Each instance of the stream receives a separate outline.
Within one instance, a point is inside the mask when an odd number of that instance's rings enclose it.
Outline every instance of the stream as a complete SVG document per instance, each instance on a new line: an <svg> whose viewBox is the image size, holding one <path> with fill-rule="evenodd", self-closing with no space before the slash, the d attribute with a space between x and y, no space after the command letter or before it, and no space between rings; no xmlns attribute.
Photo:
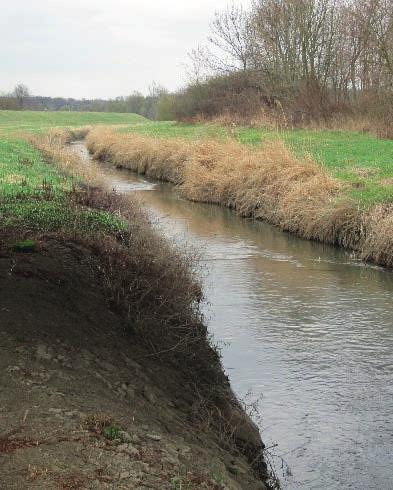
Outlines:
<svg viewBox="0 0 393 490"><path fill-rule="evenodd" d="M156 226L177 243L188 244L197 251L204 266L203 279L207 301L204 310L209 330L222 349L224 367L238 396L259 401L262 435L284 489L328 490L332 489L381 490L393 488L393 273L379 267L362 263L349 252L326 245L307 241L281 231L266 223L241 218L231 211L218 206L189 202L180 198L172 185L150 181L127 170L120 170L92 161L83 143L77 142L72 146L84 159L87 165L94 165L119 193L137 193L148 210Z"/></svg>

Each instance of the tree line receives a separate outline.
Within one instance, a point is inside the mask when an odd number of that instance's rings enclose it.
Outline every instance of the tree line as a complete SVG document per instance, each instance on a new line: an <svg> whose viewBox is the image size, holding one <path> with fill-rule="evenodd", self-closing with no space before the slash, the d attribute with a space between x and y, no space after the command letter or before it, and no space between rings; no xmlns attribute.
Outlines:
<svg viewBox="0 0 393 490"><path fill-rule="evenodd" d="M57 97L33 96L27 86L23 84L17 84L12 92L0 95L0 109L7 110L63 111L109 112L128 113L135 113L151 119L163 120L172 118L171 108L172 104L171 100L171 96L165 88L154 84L150 87L149 94L146 96L138 92L134 92L127 96L120 96L110 100L100 99L81 99Z"/></svg>
<svg viewBox="0 0 393 490"><path fill-rule="evenodd" d="M177 113L183 117L199 114L213 115L225 111L251 113L262 107L273 107L278 111L286 109L294 119L326 117L335 112L355 109L392 111L393 75L393 0L254 0L251 7L247 9L231 4L225 11L215 13L207 43L191 52L190 84L183 92L178 104Z"/></svg>

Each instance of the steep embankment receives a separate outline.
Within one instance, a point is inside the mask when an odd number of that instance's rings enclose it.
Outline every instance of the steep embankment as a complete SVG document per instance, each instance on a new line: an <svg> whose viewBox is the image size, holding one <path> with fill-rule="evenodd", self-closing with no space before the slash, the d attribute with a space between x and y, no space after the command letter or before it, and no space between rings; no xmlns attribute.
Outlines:
<svg viewBox="0 0 393 490"><path fill-rule="evenodd" d="M243 456L220 445L219 435L214 429L207 430L210 420L198 420L197 405L200 401L191 380L181 370L172 368L151 355L141 344L138 337L127 334L127 322L123 316L109 309L98 278L91 271L91 251L83 246L49 239L40 241L37 253L15 253L2 241L1 245L0 272L1 307L0 312L0 381L1 387L0 486L9 490L110 488L114 489L147 488L224 488L264 488L251 471ZM250 429L248 435L257 440L257 434Z"/></svg>
<svg viewBox="0 0 393 490"><path fill-rule="evenodd" d="M346 184L333 178L319 165L309 159L298 160L281 142L272 142L257 148L249 148L230 139L226 141L194 141L170 138L157 138L136 134L126 134L99 127L90 132L87 138L88 148L97 159L104 159L120 167L128 168L151 177L171 182L178 185L181 193L188 199L219 204L235 209L240 215L265 220L301 237L336 245L356 251L362 258L389 267L393 266L393 208L390 202L374 205L370 207L361 207L347 195Z"/></svg>
<svg viewBox="0 0 393 490"><path fill-rule="evenodd" d="M192 269L192 262L153 231L145 215L132 200L126 200L96 187L88 187L73 172L81 165L76 156L61 147L69 135L54 133L35 142L45 155L47 162L25 141L5 141L1 147L4 163L1 174L0 221L2 232L0 243L0 384L0 416L1 422L0 445L1 486L8 489L157 488L265 488L266 470L259 433L232 393L216 352L210 345L199 311L201 292Z"/></svg>

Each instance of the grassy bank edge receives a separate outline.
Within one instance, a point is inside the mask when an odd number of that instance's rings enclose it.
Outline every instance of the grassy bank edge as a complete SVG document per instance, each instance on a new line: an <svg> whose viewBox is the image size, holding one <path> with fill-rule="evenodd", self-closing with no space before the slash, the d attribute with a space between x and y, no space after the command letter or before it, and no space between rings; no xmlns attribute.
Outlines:
<svg viewBox="0 0 393 490"><path fill-rule="evenodd" d="M101 282L109 303L126 318L130 331L156 360L176 366L184 375L185 381L198 395L192 403L193 417L212 420L208 430L217 433L220 443L246 456L256 472L262 479L266 480L266 467L263 454L264 450L258 431L234 396L222 369L218 353L212 346L200 313L201 290L193 271L194 266L191 258L176 250L152 229L146 216L133 199L121 197L104 187L98 176L87 173L78 157L64 146L68 141L86 136L88 129L76 130L54 130L45 135L28 136L29 141L43 156L48 166L57 169L67 179L71 179L72 184L66 191L61 206L72 208L76 213L92 210L107 214L123 224L120 229L105 229L87 234L85 229L61 227L55 230L42 228L34 229L21 223L3 228L3 236L7 238L9 246L28 241L34 244L34 252L39 253L41 244L53 241L73 244L86 250L89 262ZM38 206L53 199L53 193L41 194Z"/></svg>
<svg viewBox="0 0 393 490"><path fill-rule="evenodd" d="M183 196L191 200L219 204L233 209L242 216L265 220L300 237L339 246L356 252L362 260L369 261L388 267L393 267L393 205L389 203L379 203L365 208L349 197L344 184L331 176L319 165L309 158L297 158L281 141L268 142L258 148L250 148L232 140L187 140L180 138L155 138L147 135L120 133L107 128L95 128L87 135L87 145L94 157L157 179L171 182L177 185Z"/></svg>

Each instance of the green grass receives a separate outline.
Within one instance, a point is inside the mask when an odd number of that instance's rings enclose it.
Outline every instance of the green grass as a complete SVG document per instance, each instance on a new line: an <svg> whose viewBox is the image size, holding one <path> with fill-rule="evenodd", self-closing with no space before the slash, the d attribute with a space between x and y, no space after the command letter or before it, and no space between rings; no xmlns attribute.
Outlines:
<svg viewBox="0 0 393 490"><path fill-rule="evenodd" d="M133 124L147 120L145 118L136 114L130 114L91 112L78 112L64 111L54 112L24 111L8 111L0 110L0 133L4 133L8 134L22 131L35 132L39 132L54 127L76 127L99 124L110 125L118 125Z"/></svg>
<svg viewBox="0 0 393 490"><path fill-rule="evenodd" d="M228 131L226 128L212 124L193 124L177 123L172 121L156 122L146 120L120 129L121 132L136 132L150 136L159 137L177 137L191 139L216 138L223 138L228 136Z"/></svg>
<svg viewBox="0 0 393 490"><path fill-rule="evenodd" d="M200 124L194 125L169 122L155 123L145 121L121 129L121 131L136 132L157 137L182 137L191 139L212 137L217 138L224 138L232 135L241 143L249 145L256 145L268 140L282 139L287 145L299 157L309 155L321 165L325 167L331 175L348 184L347 193L361 205L368 206L380 202L393 202L393 141L379 139L371 135L362 133L341 131L307 130L306 129L277 131L267 129L239 127L232 130L211 124L206 125Z"/></svg>
<svg viewBox="0 0 393 490"><path fill-rule="evenodd" d="M26 140L0 139L0 226L41 232L70 232L74 231L82 234L117 233L125 229L126 225L121 219L107 212L85 208L71 204L70 197L73 190L73 180L62 174L55 165L48 164L43 161L42 157Z"/></svg>

